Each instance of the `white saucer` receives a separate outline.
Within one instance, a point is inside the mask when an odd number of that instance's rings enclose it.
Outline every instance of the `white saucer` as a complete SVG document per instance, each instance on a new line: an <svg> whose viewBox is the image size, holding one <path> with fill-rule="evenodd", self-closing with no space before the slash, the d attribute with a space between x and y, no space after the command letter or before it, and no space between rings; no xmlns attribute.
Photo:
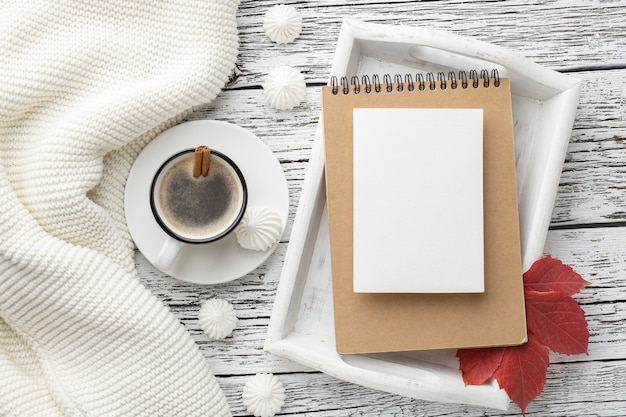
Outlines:
<svg viewBox="0 0 626 417"><path fill-rule="evenodd" d="M275 210L281 217L284 231L288 216L289 196L286 180L280 164L269 148L252 133L238 126L221 121L201 120L180 124L160 134L143 149L130 170L125 190L125 213L130 233L138 249L149 261L153 263L167 235L159 226L152 215L149 202L149 190L154 173L167 158L181 150L193 148L200 145L206 145L229 156L241 170L248 186L248 207L260 206ZM185 245L168 274L182 281L200 284L213 284L231 281L247 274L255 269L266 260L276 247L263 252L241 248L234 232L219 240L211 243L195 245Z"/></svg>

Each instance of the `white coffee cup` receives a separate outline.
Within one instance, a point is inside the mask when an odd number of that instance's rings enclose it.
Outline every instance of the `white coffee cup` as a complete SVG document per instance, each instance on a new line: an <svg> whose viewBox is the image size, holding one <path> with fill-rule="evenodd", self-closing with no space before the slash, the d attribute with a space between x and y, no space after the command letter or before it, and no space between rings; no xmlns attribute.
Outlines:
<svg viewBox="0 0 626 417"><path fill-rule="evenodd" d="M170 270L184 246L188 244L204 244L218 240L231 233L243 217L247 203L247 187L242 173L235 163L227 156L215 150L211 150L211 164L207 176L193 176L195 149L188 149L171 156L159 168L155 174L150 188L150 205L155 219L167 236L153 264L165 273Z"/></svg>

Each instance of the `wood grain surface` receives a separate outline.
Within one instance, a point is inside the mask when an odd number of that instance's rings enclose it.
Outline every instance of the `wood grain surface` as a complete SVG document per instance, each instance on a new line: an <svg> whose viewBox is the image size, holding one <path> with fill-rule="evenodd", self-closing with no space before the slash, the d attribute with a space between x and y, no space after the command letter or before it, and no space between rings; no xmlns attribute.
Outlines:
<svg viewBox="0 0 626 417"><path fill-rule="evenodd" d="M544 391L527 409L527 416L626 416L626 35L626 0L378 1L286 1L298 8L303 18L303 31L293 44L274 45L262 31L263 15L276 1L243 0L239 8L240 53L232 81L215 101L195 110L188 119L216 119L234 123L255 133L277 155L288 181L291 205L287 230L275 253L255 271L231 283L209 286L187 284L168 277L153 268L139 252L135 258L141 280L172 310L191 333L223 387L235 416L249 416L240 398L246 379L258 372L272 372L279 376L285 385L287 398L280 416L304 415L326 417L357 416L497 416L521 415L516 405L506 412L477 407L420 401L368 389L342 381L264 352L263 344L316 129L320 108L320 86L327 81L342 18L347 17L373 22L435 28L490 42L516 51L538 63L582 79L584 83L571 140L563 170L545 252L570 265L592 284L576 296L586 313L591 336L588 355L570 356L552 354ZM265 106L262 86L264 74L279 65L290 65L305 74L308 88L305 101L292 111L277 111ZM228 299L237 309L241 321L231 337L221 341L209 341L198 326L197 313L203 301L213 297Z"/></svg>

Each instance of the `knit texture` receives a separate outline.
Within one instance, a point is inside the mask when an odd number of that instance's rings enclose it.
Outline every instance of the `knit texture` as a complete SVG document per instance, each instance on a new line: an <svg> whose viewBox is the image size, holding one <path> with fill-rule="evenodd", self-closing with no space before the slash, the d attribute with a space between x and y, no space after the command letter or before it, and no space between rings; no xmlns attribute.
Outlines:
<svg viewBox="0 0 626 417"><path fill-rule="evenodd" d="M123 207L124 187L128 171L141 149L160 132L180 121L188 111L215 98L232 72L238 49L235 15L239 0L73 0L8 0L0 9L0 416L230 416L227 402L204 358L183 326L139 281L134 265L134 246L125 223Z"/></svg>

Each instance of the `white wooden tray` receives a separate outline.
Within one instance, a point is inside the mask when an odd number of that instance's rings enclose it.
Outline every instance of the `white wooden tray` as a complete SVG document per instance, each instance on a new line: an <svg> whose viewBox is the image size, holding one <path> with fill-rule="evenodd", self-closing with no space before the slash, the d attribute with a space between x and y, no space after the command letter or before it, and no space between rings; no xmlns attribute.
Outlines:
<svg viewBox="0 0 626 417"><path fill-rule="evenodd" d="M523 266L525 270L542 255L556 193L580 93L580 81L540 66L508 50L468 38L428 29L374 24L346 19L341 29L331 74L341 76L406 73L494 69L511 80ZM437 401L463 403L506 409L509 403L507 394L494 382L480 386L464 386L453 350L395 353L368 355L338 355L335 348L328 228L325 203L323 131L320 122L294 224L265 344L267 351L353 383L409 397Z"/></svg>

